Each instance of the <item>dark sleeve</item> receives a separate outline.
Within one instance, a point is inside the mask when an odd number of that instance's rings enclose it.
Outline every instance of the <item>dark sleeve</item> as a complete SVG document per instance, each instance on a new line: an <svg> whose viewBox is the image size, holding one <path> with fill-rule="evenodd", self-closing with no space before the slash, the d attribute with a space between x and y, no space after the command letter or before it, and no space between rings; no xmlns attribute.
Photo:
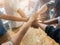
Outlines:
<svg viewBox="0 0 60 45"><path fill-rule="evenodd" d="M60 44L60 29L58 29L60 28L56 29L53 36L54 36L54 40Z"/></svg>
<svg viewBox="0 0 60 45"><path fill-rule="evenodd" d="M47 26L45 31L47 34L48 35L53 38L53 36L55 29L53 26Z"/></svg>
<svg viewBox="0 0 60 45"><path fill-rule="evenodd" d="M49 36L53 39L60 44L60 29L55 28L52 26L47 26L45 31L47 34Z"/></svg>
<svg viewBox="0 0 60 45"><path fill-rule="evenodd" d="M49 1L51 2L46 3L49 9L52 8L56 7L55 6L55 2Z"/></svg>

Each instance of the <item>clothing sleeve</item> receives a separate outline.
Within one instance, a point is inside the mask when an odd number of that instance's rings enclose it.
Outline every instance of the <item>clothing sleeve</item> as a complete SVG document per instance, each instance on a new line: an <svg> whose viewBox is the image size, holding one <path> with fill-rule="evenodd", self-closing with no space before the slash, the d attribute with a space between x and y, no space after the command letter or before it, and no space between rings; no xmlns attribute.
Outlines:
<svg viewBox="0 0 60 45"><path fill-rule="evenodd" d="M47 26L45 31L47 34L49 36L53 39L60 44L60 28L57 28L59 29L52 27L54 26Z"/></svg>
<svg viewBox="0 0 60 45"><path fill-rule="evenodd" d="M49 1L51 2L46 3L49 9L55 7L55 2L53 1Z"/></svg>
<svg viewBox="0 0 60 45"><path fill-rule="evenodd" d="M4 14L2 13L4 12L0 11L0 15Z"/></svg>
<svg viewBox="0 0 60 45"><path fill-rule="evenodd" d="M0 45L13 45L12 41L9 41L3 44Z"/></svg>
<svg viewBox="0 0 60 45"><path fill-rule="evenodd" d="M47 34L48 35L53 38L53 36L55 29L53 26L47 26L45 31Z"/></svg>
<svg viewBox="0 0 60 45"><path fill-rule="evenodd" d="M58 18L58 24L60 24L60 15Z"/></svg>

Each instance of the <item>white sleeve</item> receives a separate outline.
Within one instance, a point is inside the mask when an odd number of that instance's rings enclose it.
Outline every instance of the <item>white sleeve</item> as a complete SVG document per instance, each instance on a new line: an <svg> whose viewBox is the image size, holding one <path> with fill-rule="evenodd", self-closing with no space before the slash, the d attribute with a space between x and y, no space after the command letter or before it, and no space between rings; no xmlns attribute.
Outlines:
<svg viewBox="0 0 60 45"><path fill-rule="evenodd" d="M58 24L60 24L60 15L58 18Z"/></svg>
<svg viewBox="0 0 60 45"><path fill-rule="evenodd" d="M4 8L0 8L0 15L5 14L6 14L6 12Z"/></svg>
<svg viewBox="0 0 60 45"><path fill-rule="evenodd" d="M10 41L6 43L8 43L8 45L12 45L14 44Z"/></svg>
<svg viewBox="0 0 60 45"><path fill-rule="evenodd" d="M12 41L8 41L8 42L1 44L2 45L13 45Z"/></svg>
<svg viewBox="0 0 60 45"><path fill-rule="evenodd" d="M4 12L0 11L0 15L4 14L2 13Z"/></svg>

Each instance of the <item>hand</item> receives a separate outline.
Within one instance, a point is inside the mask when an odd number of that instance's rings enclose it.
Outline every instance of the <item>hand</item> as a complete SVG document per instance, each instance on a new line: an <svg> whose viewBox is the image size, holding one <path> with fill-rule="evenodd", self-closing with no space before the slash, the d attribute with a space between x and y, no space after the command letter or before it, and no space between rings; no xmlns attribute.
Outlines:
<svg viewBox="0 0 60 45"><path fill-rule="evenodd" d="M34 28L38 28L39 27L39 23L44 23L38 19L34 21L32 25Z"/></svg>
<svg viewBox="0 0 60 45"><path fill-rule="evenodd" d="M37 19L38 15L39 14L35 12L32 16L31 18L30 16L30 20L36 21L35 20Z"/></svg>
<svg viewBox="0 0 60 45"><path fill-rule="evenodd" d="M38 22L39 24L38 20L35 20L32 25L32 27L37 28L39 27Z"/></svg>

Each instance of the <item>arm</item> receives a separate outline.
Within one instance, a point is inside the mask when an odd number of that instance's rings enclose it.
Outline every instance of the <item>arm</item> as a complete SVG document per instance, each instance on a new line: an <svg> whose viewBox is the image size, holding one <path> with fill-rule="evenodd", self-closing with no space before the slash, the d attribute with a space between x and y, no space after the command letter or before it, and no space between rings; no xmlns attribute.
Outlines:
<svg viewBox="0 0 60 45"><path fill-rule="evenodd" d="M45 30L48 25L40 23L38 23L39 27L43 30L45 31Z"/></svg>
<svg viewBox="0 0 60 45"><path fill-rule="evenodd" d="M22 18L12 15L10 15L4 14L0 16L0 19L3 19L15 21L27 21L27 19L26 18Z"/></svg>
<svg viewBox="0 0 60 45"><path fill-rule="evenodd" d="M32 23L37 17L37 13L35 13L29 20L29 21L25 23L15 35L11 40L13 43L13 45L19 45L23 37L27 31L29 27L30 27Z"/></svg>
<svg viewBox="0 0 60 45"><path fill-rule="evenodd" d="M58 23L58 18L54 18L43 22L45 24L54 24Z"/></svg>
<svg viewBox="0 0 60 45"><path fill-rule="evenodd" d="M38 16L36 12L33 16L32 14L32 16L29 20L29 21L24 24L20 29L18 33L14 36L16 36L15 40L14 37L12 40L14 44L15 42L15 45L20 45L18 44L22 41L21 40L27 31L29 27L30 27L32 23L37 17ZM18 42L17 43L17 41L18 41Z"/></svg>
<svg viewBox="0 0 60 45"><path fill-rule="evenodd" d="M17 11L21 16L22 17L27 18L27 17L23 11L19 8Z"/></svg>
<svg viewBox="0 0 60 45"><path fill-rule="evenodd" d="M45 4L37 11L40 15L41 14L47 11L48 7L47 4Z"/></svg>

